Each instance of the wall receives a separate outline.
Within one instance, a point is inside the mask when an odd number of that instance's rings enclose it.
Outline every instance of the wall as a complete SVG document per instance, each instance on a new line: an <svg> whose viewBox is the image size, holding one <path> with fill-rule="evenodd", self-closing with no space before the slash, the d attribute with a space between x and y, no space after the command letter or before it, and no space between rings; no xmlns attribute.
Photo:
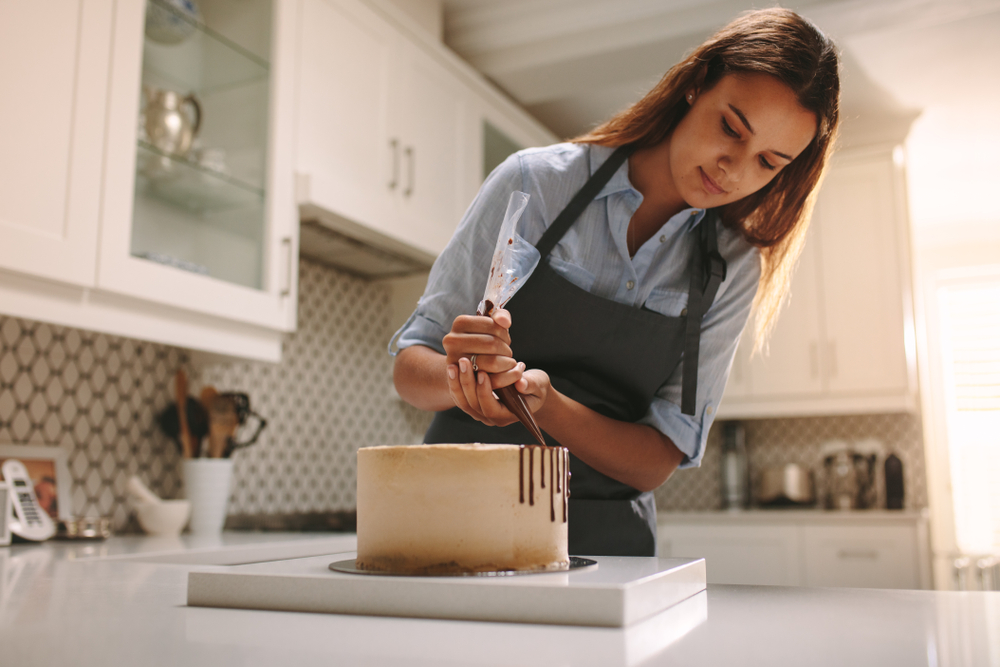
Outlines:
<svg viewBox="0 0 1000 667"><path fill-rule="evenodd" d="M824 442L837 439L852 443L871 438L881 440L887 454L894 453L902 460L904 472L905 508L910 509L927 507L927 493L923 443L919 416L906 414L866 415L750 420L744 421L748 459L751 473L764 467L795 463L814 470L819 484L822 467L820 448ZM699 469L677 471L655 494L658 508L667 511L688 511L721 509L721 478L722 422L717 422L710 431L706 454ZM880 466L877 476L877 488L880 507L884 507L884 485Z"/></svg>
<svg viewBox="0 0 1000 667"><path fill-rule="evenodd" d="M197 395L203 383L213 383L218 389L248 392L252 408L268 418L268 426L255 446L236 452L230 514L320 512L354 508L354 453L359 446L419 442L431 418L401 403L391 390L391 359L385 351L390 334L390 286L359 279L304 259L300 265L299 329L284 342L283 361L279 364L217 361L194 367L184 350L0 315L0 444L40 444L60 447L67 452L72 482L72 514L112 516L115 530L136 530L124 492L127 479L136 473L162 498L182 495L178 449L156 428L156 417L172 400L172 379L179 366L190 368L192 394Z"/></svg>
<svg viewBox="0 0 1000 667"><path fill-rule="evenodd" d="M179 349L9 317L0 317L0 443L35 443L62 447L68 454L74 515L113 515L116 530L135 530L123 489L129 476L136 473L164 498L182 494L178 450L155 426L156 415L171 402L173 375L181 365L190 369L192 394L209 382L221 390L247 391L253 408L268 419L268 426L256 446L237 452L229 513L254 515L338 511L355 507L355 451L362 445L419 443L431 417L400 402L391 388L391 359L384 350L393 329L392 285L368 282L305 259L300 264L299 329L286 339L281 364L194 358ZM745 421L750 462L754 466L798 462L813 467L819 466L819 444L829 439L879 438L904 460L908 508L927 505L919 419L906 415L863 416ZM708 510L720 507L719 470L721 427L713 428L702 469L677 472L655 495L662 510Z"/></svg>

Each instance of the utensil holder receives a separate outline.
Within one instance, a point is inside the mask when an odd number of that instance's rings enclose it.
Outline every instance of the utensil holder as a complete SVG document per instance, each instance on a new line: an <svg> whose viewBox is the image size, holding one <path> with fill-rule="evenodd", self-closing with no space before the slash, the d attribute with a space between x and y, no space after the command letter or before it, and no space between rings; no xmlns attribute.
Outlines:
<svg viewBox="0 0 1000 667"><path fill-rule="evenodd" d="M191 515L189 527L192 533L201 534L217 534L221 532L226 518L233 464L233 459L189 459L183 461L184 484L186 497L191 501Z"/></svg>

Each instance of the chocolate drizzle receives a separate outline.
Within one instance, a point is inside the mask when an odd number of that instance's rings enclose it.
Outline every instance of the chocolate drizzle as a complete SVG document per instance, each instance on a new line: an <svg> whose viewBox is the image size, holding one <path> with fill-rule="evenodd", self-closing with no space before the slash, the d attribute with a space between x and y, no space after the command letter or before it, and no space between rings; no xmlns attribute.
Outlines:
<svg viewBox="0 0 1000 667"><path fill-rule="evenodd" d="M554 448L549 448L550 464L549 468L550 474L549 486L550 494L550 519L553 523L555 521L554 506L554 468L555 452ZM544 450L542 454L544 460Z"/></svg>
<svg viewBox="0 0 1000 667"><path fill-rule="evenodd" d="M541 473L540 476L541 484L541 488L545 489L545 462L544 460L545 450L543 449L540 456Z"/></svg>
<svg viewBox="0 0 1000 667"><path fill-rule="evenodd" d="M529 505L533 506L534 502L533 460L533 453L536 446L528 446L529 454Z"/></svg>
<svg viewBox="0 0 1000 667"><path fill-rule="evenodd" d="M519 450L519 503L524 504L524 453L527 448L529 457L528 470L528 500L530 505L534 506L534 449L540 449L540 487L545 489L545 456L547 451L549 458L549 475L548 486L550 494L550 521L556 521L555 509L555 496L561 492L563 507L563 523L568 522L568 508L567 499L570 494L569 483L570 474L569 469L568 449L561 447L552 447L536 445L527 445L521 444Z"/></svg>
<svg viewBox="0 0 1000 667"><path fill-rule="evenodd" d="M525 445L521 444L519 452L519 500L522 505L524 502L524 474L523 476L524 469L523 454L524 456Z"/></svg>

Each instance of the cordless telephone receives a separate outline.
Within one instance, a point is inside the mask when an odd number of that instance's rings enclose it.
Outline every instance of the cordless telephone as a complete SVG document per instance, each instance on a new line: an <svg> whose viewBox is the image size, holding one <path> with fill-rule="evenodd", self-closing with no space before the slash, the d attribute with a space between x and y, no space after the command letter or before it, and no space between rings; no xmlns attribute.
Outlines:
<svg viewBox="0 0 1000 667"><path fill-rule="evenodd" d="M6 481L11 509L9 513L10 532L24 540L40 541L52 537L56 531L55 524L46 512L39 506L30 477L24 465L16 459L9 459L2 464L3 479Z"/></svg>

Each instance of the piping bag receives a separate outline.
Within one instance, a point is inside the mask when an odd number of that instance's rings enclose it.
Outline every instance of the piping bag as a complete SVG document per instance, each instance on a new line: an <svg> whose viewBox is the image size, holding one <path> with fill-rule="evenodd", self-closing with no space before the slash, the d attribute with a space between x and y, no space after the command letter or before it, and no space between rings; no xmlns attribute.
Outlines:
<svg viewBox="0 0 1000 667"><path fill-rule="evenodd" d="M510 300L536 267L540 258L538 251L515 232L515 228L528 203L529 195L515 190L510 196L505 216L498 237L491 264L490 273L483 298L477 309L477 316L490 316L496 308L501 308ZM522 395L511 385L495 390L500 402L515 415L541 445L545 446L545 440Z"/></svg>

